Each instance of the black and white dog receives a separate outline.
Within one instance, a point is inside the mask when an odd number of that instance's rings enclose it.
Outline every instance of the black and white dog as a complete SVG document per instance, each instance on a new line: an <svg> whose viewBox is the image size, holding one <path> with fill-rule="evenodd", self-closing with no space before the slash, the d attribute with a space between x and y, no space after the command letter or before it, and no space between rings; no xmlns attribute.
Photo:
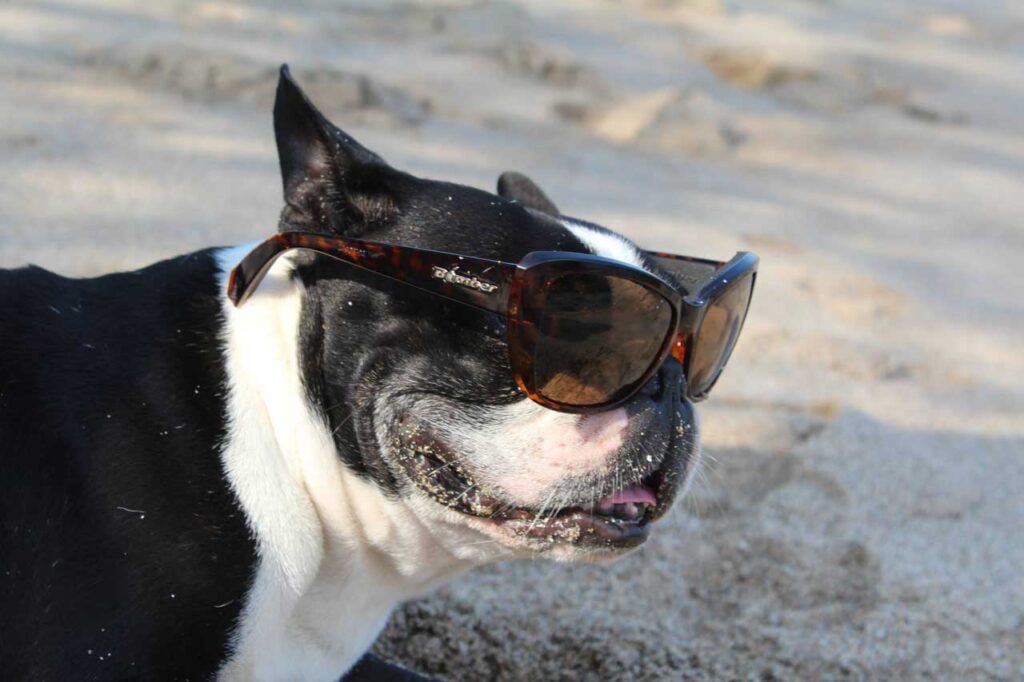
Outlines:
<svg viewBox="0 0 1024 682"><path fill-rule="evenodd" d="M24 680L115 679L336 680L361 660L395 606L480 563L541 554L560 560L613 559L645 540L649 527L632 534L566 532L575 526L612 527L621 517L661 516L684 486L697 458L695 415L681 392L681 370L672 359L626 407L587 416L551 411L527 399L513 382L506 346L485 313L406 288L400 291L371 273L301 251L279 258L251 300L237 308L226 297L226 275L248 247L201 250L132 272L87 279L67 279L33 266L0 272L0 678ZM497 194L400 173L325 121L283 68L273 116L286 194L279 230L312 230L514 262L538 249L590 252L653 268L641 251L614 232L563 217L533 183L516 173L502 176ZM395 431L409 419L428 425L444 452L413 454L448 471L404 466ZM450 502L469 486L486 492L514 512L490 519ZM609 505L607 491L646 485L655 503Z"/></svg>

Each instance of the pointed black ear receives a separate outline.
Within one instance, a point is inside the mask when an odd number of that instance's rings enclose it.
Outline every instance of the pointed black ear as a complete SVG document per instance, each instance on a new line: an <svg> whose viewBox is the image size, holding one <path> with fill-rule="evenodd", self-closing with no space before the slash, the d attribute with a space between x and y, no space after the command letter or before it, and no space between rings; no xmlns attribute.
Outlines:
<svg viewBox="0 0 1024 682"><path fill-rule="evenodd" d="M306 96L292 78L287 65L282 65L274 107L274 125L286 205L281 220L281 229L302 229L351 235L362 232L387 219L394 209L389 197L388 179L395 173L381 158L361 145L327 120Z"/></svg>
<svg viewBox="0 0 1024 682"><path fill-rule="evenodd" d="M555 216L561 215L556 206L540 188L537 184L523 174L513 171L506 171L499 178L497 188L499 196L517 201L522 206Z"/></svg>

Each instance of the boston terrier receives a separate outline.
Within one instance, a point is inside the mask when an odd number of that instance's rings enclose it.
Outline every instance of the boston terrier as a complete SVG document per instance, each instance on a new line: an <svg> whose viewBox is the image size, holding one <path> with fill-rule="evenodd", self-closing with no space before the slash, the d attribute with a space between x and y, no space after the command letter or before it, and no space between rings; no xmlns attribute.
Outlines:
<svg viewBox="0 0 1024 682"><path fill-rule="evenodd" d="M0 272L0 678L23 680L120 679L338 680L350 669L370 677L405 676L363 657L396 606L475 566L504 559L544 556L561 561L609 561L640 545L684 488L698 460L697 424L681 363L669 350L628 397L609 409L556 409L525 390L512 370L505 317L458 300L507 284L482 269L426 268L439 292L398 283L400 266L417 264L416 251L388 277L357 263L370 241L514 264L532 252L564 252L678 284L627 238L587 222L564 217L534 183L516 172L501 176L497 194L399 172L327 121L282 67L273 113L284 191L278 238L302 234L355 240L346 263L309 249L288 249L262 267L243 303L228 280L254 246L204 249L130 272L85 279L69 279L33 266Z"/></svg>

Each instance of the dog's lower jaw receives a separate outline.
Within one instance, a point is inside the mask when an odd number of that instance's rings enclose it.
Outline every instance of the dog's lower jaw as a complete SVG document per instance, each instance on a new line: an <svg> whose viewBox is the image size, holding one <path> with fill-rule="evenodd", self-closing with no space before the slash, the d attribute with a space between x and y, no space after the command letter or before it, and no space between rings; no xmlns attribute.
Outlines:
<svg viewBox="0 0 1024 682"><path fill-rule="evenodd" d="M233 640L233 652L217 677L222 680L337 680L373 643L393 607L468 568L470 564L448 552L409 505L387 499L379 489L350 473L341 462L327 426L306 399L298 367L298 327L302 306L302 285L290 276L291 264L287 257L278 260L255 296L239 309L224 299L229 421L228 437L221 454L224 468L257 541L260 558ZM226 274L244 251L231 249L219 255Z"/></svg>

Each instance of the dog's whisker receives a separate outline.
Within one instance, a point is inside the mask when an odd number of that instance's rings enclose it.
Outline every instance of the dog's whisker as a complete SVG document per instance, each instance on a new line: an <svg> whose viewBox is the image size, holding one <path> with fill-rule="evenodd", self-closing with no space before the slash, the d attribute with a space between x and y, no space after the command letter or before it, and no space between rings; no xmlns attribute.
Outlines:
<svg viewBox="0 0 1024 682"><path fill-rule="evenodd" d="M458 496L454 499L454 503L460 501L469 493L476 488L476 484L471 484Z"/></svg>
<svg viewBox="0 0 1024 682"><path fill-rule="evenodd" d="M528 532L534 530L548 504L557 492L558 486L556 485L553 491L549 495L547 499L542 504L539 510L535 513L534 518L528 529Z"/></svg>
<svg viewBox="0 0 1024 682"><path fill-rule="evenodd" d="M332 436L336 436L341 429L352 420L356 413L353 411L346 417L341 421L338 424L332 431Z"/></svg>
<svg viewBox="0 0 1024 682"><path fill-rule="evenodd" d="M475 542L462 543L460 546L464 548L469 547L498 544L501 544L499 540L495 539L485 539L487 540L473 541Z"/></svg>
<svg viewBox="0 0 1024 682"><path fill-rule="evenodd" d="M428 476L432 476L446 468L451 467L455 462L447 462L440 465L429 471L424 475Z"/></svg>
<svg viewBox="0 0 1024 682"><path fill-rule="evenodd" d="M563 496L559 496L555 501L548 516L544 519L543 524L546 525L552 521L558 514L563 508L560 503Z"/></svg>

